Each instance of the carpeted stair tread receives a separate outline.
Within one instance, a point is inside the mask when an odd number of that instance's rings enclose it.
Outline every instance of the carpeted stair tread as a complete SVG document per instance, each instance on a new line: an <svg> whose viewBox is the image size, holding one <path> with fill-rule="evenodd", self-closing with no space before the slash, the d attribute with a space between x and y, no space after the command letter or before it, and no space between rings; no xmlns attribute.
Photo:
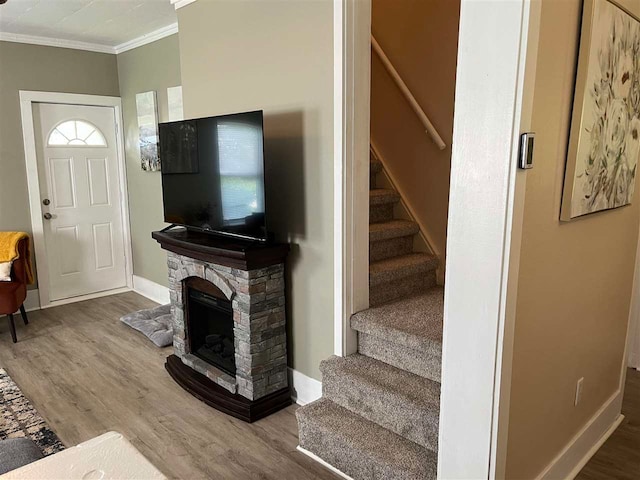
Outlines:
<svg viewBox="0 0 640 480"><path fill-rule="evenodd" d="M413 235L419 232L419 226L415 222L408 220L390 220L392 221L370 224L369 233L369 238L370 242L385 240L395 238Z"/></svg>
<svg viewBox="0 0 640 480"><path fill-rule="evenodd" d="M382 163L376 160L371 159L370 164L370 171L372 174L376 174L382 171L383 167Z"/></svg>
<svg viewBox="0 0 640 480"><path fill-rule="evenodd" d="M369 202L370 206L386 204L390 204L397 203L400 198L397 192L393 190L389 189L371 189L369 198L370 198Z"/></svg>
<svg viewBox="0 0 640 480"><path fill-rule="evenodd" d="M428 272L436 269L438 265L438 261L435 256L423 253L412 253L410 254L398 256L375 262L370 262L369 273L369 281L370 287L400 279L409 276Z"/></svg>
<svg viewBox="0 0 640 480"><path fill-rule="evenodd" d="M440 391L440 384L436 382L397 368L369 357L357 354L346 357L333 356L320 363L320 369L323 375L323 393L324 397L345 408L398 434L427 448L437 451Z"/></svg>
<svg viewBox="0 0 640 480"><path fill-rule="evenodd" d="M433 287L424 294L402 299L356 313L351 318L351 327L359 332L383 339L391 343L420 351L424 353L440 357L442 352L443 304L443 287Z"/></svg>
<svg viewBox="0 0 640 480"><path fill-rule="evenodd" d="M409 480L436 479L437 469L437 455L431 451L351 412L329 400L323 398L297 410L296 415L298 419L300 435L300 446L356 480Z"/></svg>

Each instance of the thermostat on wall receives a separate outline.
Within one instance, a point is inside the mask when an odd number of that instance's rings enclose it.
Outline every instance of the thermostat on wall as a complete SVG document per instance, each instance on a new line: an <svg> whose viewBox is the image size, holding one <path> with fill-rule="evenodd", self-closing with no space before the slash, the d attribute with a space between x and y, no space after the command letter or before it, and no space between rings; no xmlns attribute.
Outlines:
<svg viewBox="0 0 640 480"><path fill-rule="evenodd" d="M535 133L531 132L521 134L520 144L519 159L519 168L524 169L528 169L533 168L533 153L534 149Z"/></svg>

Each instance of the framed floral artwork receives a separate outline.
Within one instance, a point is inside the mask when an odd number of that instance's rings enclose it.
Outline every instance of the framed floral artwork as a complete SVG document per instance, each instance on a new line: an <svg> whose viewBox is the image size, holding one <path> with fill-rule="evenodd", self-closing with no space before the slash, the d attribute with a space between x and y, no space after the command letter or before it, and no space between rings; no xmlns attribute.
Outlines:
<svg viewBox="0 0 640 480"><path fill-rule="evenodd" d="M634 192L640 147L640 21L616 4L608 0L585 0L583 15L579 55L561 213L561 220L566 221L595 212L620 207L631 203Z"/></svg>

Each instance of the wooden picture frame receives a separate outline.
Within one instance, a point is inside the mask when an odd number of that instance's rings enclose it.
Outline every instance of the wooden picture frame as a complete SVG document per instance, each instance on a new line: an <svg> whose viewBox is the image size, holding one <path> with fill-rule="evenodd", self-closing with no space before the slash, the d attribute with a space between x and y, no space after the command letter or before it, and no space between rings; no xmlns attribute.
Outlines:
<svg viewBox="0 0 640 480"><path fill-rule="evenodd" d="M584 5L580 45L564 186L560 219L566 222L581 216L630 204L635 188L638 159L640 152L640 20L611 0L585 0Z"/></svg>

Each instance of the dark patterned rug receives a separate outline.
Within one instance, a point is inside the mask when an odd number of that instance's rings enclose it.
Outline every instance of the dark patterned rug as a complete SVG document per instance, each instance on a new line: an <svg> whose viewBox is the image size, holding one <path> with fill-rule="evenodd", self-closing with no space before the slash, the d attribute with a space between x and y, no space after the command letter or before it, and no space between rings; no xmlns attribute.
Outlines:
<svg viewBox="0 0 640 480"><path fill-rule="evenodd" d="M59 439L21 391L4 369L0 369L0 441L8 438L25 437L29 438L37 444L45 456L59 452L65 448Z"/></svg>

